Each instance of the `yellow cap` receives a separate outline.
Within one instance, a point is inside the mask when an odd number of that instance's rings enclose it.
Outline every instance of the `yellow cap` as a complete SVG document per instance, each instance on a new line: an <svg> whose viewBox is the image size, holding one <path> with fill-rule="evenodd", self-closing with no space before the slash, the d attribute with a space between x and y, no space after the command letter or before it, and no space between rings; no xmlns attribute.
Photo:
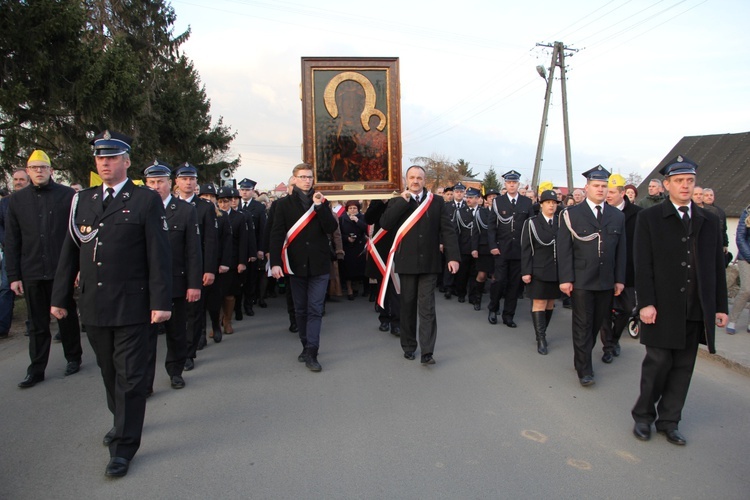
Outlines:
<svg viewBox="0 0 750 500"><path fill-rule="evenodd" d="M33 162L40 163L44 164L48 166L52 166L50 160L48 156L44 151L40 150L34 150L27 161L27 165Z"/></svg>
<svg viewBox="0 0 750 500"><path fill-rule="evenodd" d="M553 183L549 181L545 181L540 184L538 189L540 194L544 191L552 190L554 187Z"/></svg>
<svg viewBox="0 0 750 500"><path fill-rule="evenodd" d="M619 174L616 173L609 176L608 185L610 188L619 187L624 187L626 183L626 181L624 177Z"/></svg>

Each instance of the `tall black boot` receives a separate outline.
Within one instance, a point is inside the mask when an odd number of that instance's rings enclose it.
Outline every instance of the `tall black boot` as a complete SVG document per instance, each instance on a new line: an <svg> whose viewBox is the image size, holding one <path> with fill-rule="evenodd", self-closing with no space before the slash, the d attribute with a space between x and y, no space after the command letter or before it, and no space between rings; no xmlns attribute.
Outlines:
<svg viewBox="0 0 750 500"><path fill-rule="evenodd" d="M474 311L481 311L481 304L485 286L485 282L476 282L474 289Z"/></svg>
<svg viewBox="0 0 750 500"><path fill-rule="evenodd" d="M532 311L531 315L536 337L537 345L537 352L542 355L548 354L546 338L546 311Z"/></svg>
<svg viewBox="0 0 750 500"><path fill-rule="evenodd" d="M318 351L318 347L309 347L307 349L308 353L307 358L305 362L307 368L311 371L315 372L319 372L322 370L322 366L320 364L317 359Z"/></svg>
<svg viewBox="0 0 750 500"><path fill-rule="evenodd" d="M554 308L552 309L545 310L545 315L546 325L547 327L550 323L551 318L553 314Z"/></svg>

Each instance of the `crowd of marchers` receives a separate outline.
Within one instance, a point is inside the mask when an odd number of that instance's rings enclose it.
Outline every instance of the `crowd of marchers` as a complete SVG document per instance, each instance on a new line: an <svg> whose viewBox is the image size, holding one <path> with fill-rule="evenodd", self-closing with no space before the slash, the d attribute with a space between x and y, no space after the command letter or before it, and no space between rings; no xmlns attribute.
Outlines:
<svg viewBox="0 0 750 500"><path fill-rule="evenodd" d="M700 342L714 352L715 326L734 334L738 318L750 297L750 248L746 209L736 235L742 287L729 316L724 268L729 261L725 213L714 204L714 191L694 185L698 166L682 155L668 162L637 204L637 188L599 165L585 172L586 185L567 196L547 182L537 190L521 187L519 171L505 172L503 189L481 191L461 184L429 190L423 167L411 166L405 172L403 192L385 199L333 201L315 187L314 167L303 163L293 167L287 195L274 200L258 193L252 179L198 185L198 169L187 162L175 168L158 159L141 169L130 166L131 137L106 130L91 140L95 166L103 184L85 189L56 183L51 159L40 149L30 155L26 168L12 172L13 192L0 199L0 241L3 251L0 299L0 337L8 336L15 295L26 299L30 364L19 388L28 389L44 380L52 341L50 312L57 320L68 376L78 372L82 362L81 330L85 332L100 368L114 425L102 440L111 452L105 473L113 478L125 475L140 443L147 399L155 390L157 335L164 334L167 348L165 368L172 389L185 388L184 372L195 369L200 350L234 333L234 324L267 307L266 299L285 296L290 330L299 336L302 350L296 358L312 372L322 371L321 336L326 300L371 301L380 331L399 337L403 358L434 366L438 324L436 296L466 304L475 311L486 311L488 323L516 329L518 301L528 299L538 354L545 355L552 349L548 329L558 300L572 311L573 362L581 387L595 385L593 353L597 338L602 342L602 363L611 364L620 354L620 337L630 321L639 321L640 339L646 350L642 368L640 394L632 410L635 437L648 441L653 424L673 445L687 442L678 427ZM126 173L144 180L136 186Z"/></svg>

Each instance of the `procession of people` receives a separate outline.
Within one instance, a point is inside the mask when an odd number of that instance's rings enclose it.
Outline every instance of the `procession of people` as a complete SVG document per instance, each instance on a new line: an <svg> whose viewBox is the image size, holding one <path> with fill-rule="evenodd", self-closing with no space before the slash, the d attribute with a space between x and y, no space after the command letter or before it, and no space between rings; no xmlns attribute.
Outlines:
<svg viewBox="0 0 750 500"><path fill-rule="evenodd" d="M58 320L67 363L64 375L74 375L82 364L81 330L83 326L101 372L113 425L103 438L111 456L104 473L112 478L126 475L141 441L147 399L153 392L158 334L165 334L167 348L165 368L172 389L185 389L184 372L192 370L207 342L219 343L234 333L234 325L285 288L291 326L303 347L296 359L313 373L324 370L325 304L336 288L351 301L361 296L373 303L373 326L400 339L401 355L430 369L437 364L438 331L437 296L469 303L466 310L481 311L488 293L487 322L513 331L522 317L533 325L537 353L547 356L565 331L550 331L551 319L560 299L569 298L572 311L573 364L581 387L595 385L592 356L598 336L603 344L602 362L609 365L620 353L619 339L631 315L639 313L646 354L643 363L640 395L632 411L635 437L649 440L652 424L675 445L687 443L678 428L699 343L714 351L714 328L727 325L727 300L722 225L718 216L691 200L698 165L679 155L662 168L664 196L647 209L634 204L624 178L599 165L585 172L586 188L575 191L569 204L546 182L538 190L519 186L522 174L513 169L505 173L503 191L457 185L428 188L425 168L414 164L405 170L404 191L379 200L350 200L334 205L315 185L315 168L305 162L293 167L289 194L268 205L257 200L256 182L246 178L234 184L197 184L198 169L187 162L174 170L160 159L143 168L131 165L132 138L106 129L91 141L95 165L103 184L77 192L52 180L53 166L44 151L33 151L26 166L31 185L15 190L3 214L5 268L12 292L25 297L29 312L29 369L19 387L26 390L43 381L51 344L49 312ZM132 183L140 170L146 186Z"/></svg>

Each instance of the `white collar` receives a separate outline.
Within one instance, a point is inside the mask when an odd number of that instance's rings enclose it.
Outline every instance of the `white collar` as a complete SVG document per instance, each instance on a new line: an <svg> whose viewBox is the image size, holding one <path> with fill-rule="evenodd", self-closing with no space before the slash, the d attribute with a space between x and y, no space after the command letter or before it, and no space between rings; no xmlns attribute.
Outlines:
<svg viewBox="0 0 750 500"><path fill-rule="evenodd" d="M688 203L688 205L684 205L688 208L688 217L692 218L692 203ZM682 206L672 203L676 210L679 216L682 217L682 212L678 209Z"/></svg>
<svg viewBox="0 0 750 500"><path fill-rule="evenodd" d="M605 201L599 204L598 205L590 200L590 199L586 198L585 201L587 203L595 217L599 214L597 214L596 206L600 206L602 210L602 214L603 214Z"/></svg>
<svg viewBox="0 0 750 500"><path fill-rule="evenodd" d="M164 208L166 209L168 205L172 198L172 197L171 193L164 201L163 199Z"/></svg>
<svg viewBox="0 0 750 500"><path fill-rule="evenodd" d="M126 177L126 179L119 183L113 186L107 186L107 185L103 183L102 186L102 196L106 196L107 192L106 190L110 187L114 189L113 198L117 197L117 196L122 189L125 184L126 184L128 180Z"/></svg>

